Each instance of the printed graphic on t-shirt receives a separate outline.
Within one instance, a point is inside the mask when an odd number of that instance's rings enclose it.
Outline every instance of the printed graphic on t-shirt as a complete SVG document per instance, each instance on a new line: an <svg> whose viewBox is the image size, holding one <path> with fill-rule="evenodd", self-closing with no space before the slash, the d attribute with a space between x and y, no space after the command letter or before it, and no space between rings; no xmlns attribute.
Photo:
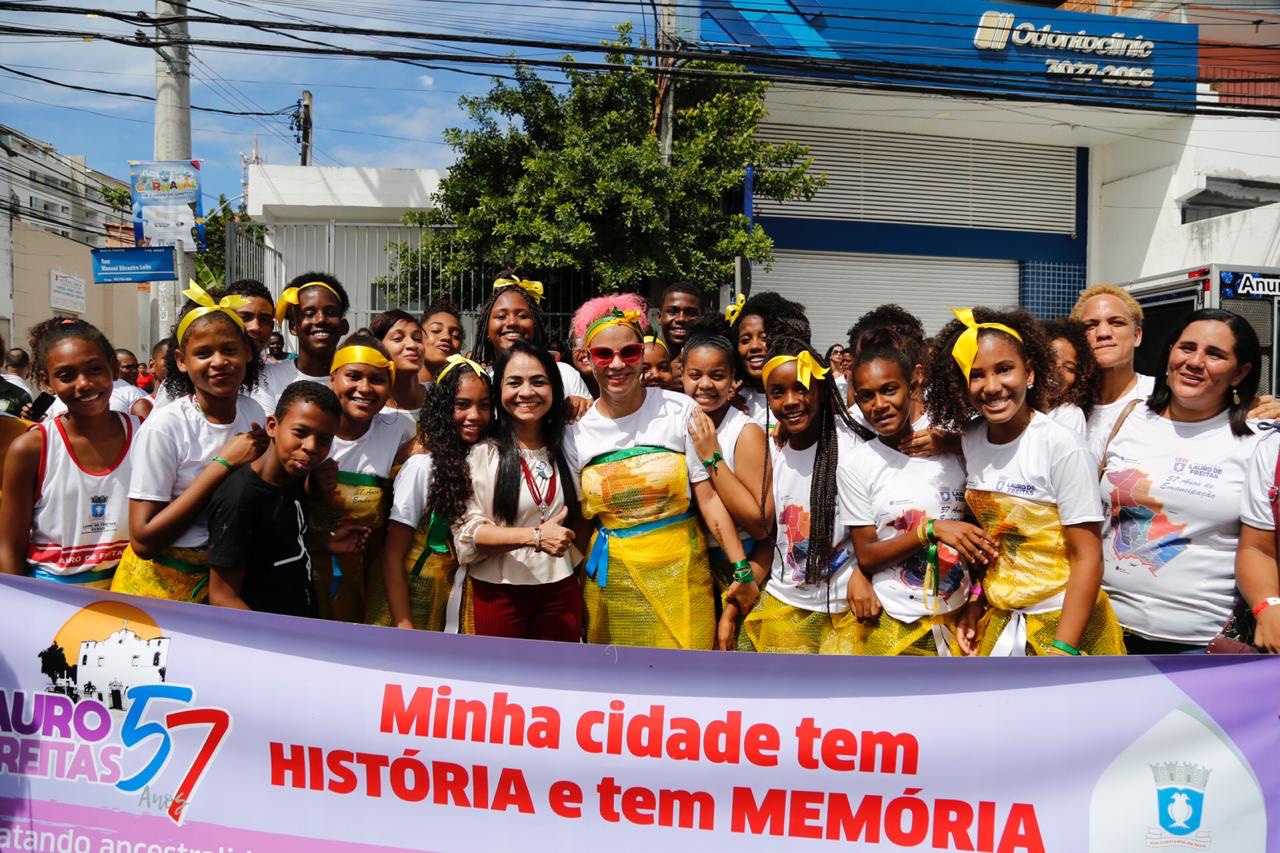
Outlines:
<svg viewBox="0 0 1280 853"><path fill-rule="evenodd" d="M1110 501L1111 507L1111 524L1114 530L1112 550L1119 560L1133 560L1155 575L1168 563L1186 550L1191 540L1182 535L1187 528L1187 524L1175 524L1164 511L1164 504L1151 495L1152 482L1144 471L1130 468L1107 473L1107 479L1112 486ZM1175 462L1174 470L1180 474L1186 467L1186 461L1180 459ZM1177 476L1171 476L1165 481L1175 480Z"/></svg>
<svg viewBox="0 0 1280 853"><path fill-rule="evenodd" d="M95 495L89 497L89 513L81 527L81 533L99 533L109 530L115 530L118 525L117 520L110 517L108 505L108 495Z"/></svg>
<svg viewBox="0 0 1280 853"><path fill-rule="evenodd" d="M798 585L806 584L806 568L809 550L810 526L810 513L801 504L786 504L780 517L788 545L784 558L792 582ZM822 574L822 580L840 570L849 560L851 555L848 549L842 548L832 552L830 560Z"/></svg>
<svg viewBox="0 0 1280 853"><path fill-rule="evenodd" d="M963 565L957 552L949 546L939 543L937 547L938 571L938 593L945 598L958 589L964 579L965 574ZM897 568L897 577L900 582L913 589L923 588L928 568L925 550L921 550L901 562ZM923 510L913 508L905 511L891 523L895 530L902 532L914 530L926 518Z"/></svg>

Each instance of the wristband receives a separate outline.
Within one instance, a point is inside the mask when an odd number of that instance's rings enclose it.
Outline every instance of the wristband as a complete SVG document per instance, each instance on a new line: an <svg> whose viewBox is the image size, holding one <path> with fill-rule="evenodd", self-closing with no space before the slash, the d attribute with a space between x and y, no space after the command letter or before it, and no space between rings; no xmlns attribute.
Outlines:
<svg viewBox="0 0 1280 853"><path fill-rule="evenodd" d="M215 455L212 459L212 461L220 464L230 471L234 470L234 466L227 460L221 456Z"/></svg>
<svg viewBox="0 0 1280 853"><path fill-rule="evenodd" d="M1050 646L1071 656L1079 656L1081 653L1079 649L1063 641L1055 639Z"/></svg>
<svg viewBox="0 0 1280 853"><path fill-rule="evenodd" d="M534 534L534 544L533 546L535 551L541 551L541 529L540 525L533 528Z"/></svg>
<svg viewBox="0 0 1280 853"><path fill-rule="evenodd" d="M702 465L712 471L716 471L718 465L724 458L720 451L715 451L709 459L702 460Z"/></svg>
<svg viewBox="0 0 1280 853"><path fill-rule="evenodd" d="M922 521L916 528L916 535L918 543L922 548L928 545L926 521Z"/></svg>
<svg viewBox="0 0 1280 853"><path fill-rule="evenodd" d="M736 582L743 583L754 582L754 574L751 568L748 560L744 559L733 563L732 567L734 571L733 577Z"/></svg>
<svg viewBox="0 0 1280 853"><path fill-rule="evenodd" d="M1280 597L1271 596L1273 597L1267 597L1258 602L1252 609L1252 613L1256 619L1263 611L1274 605L1280 605Z"/></svg>
<svg viewBox="0 0 1280 853"><path fill-rule="evenodd" d="M935 520L933 519L928 519L926 523L926 527L925 531L928 542L933 543L937 543L938 541L934 528Z"/></svg>
<svg viewBox="0 0 1280 853"><path fill-rule="evenodd" d="M983 594L983 590L981 582L976 582L972 584L968 595L973 598L980 598Z"/></svg>

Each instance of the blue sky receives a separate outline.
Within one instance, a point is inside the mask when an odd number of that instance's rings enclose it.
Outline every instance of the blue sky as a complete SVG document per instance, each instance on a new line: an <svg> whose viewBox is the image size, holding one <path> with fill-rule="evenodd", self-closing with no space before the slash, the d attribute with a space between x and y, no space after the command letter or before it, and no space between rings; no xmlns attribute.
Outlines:
<svg viewBox="0 0 1280 853"><path fill-rule="evenodd" d="M314 95L315 164L324 165L447 168L454 155L441 141L441 130L466 123L458 102L459 95L484 93L491 83L486 74L510 72L508 66L460 66L473 74L382 61L263 54L197 47L192 64L192 103L226 109L268 111L291 106L306 88ZM192 0L193 10L240 19L298 20L375 28L595 43L610 36L616 23L633 20L638 34L653 27L647 3L595 4L578 0L468 0L279 0L271 4ZM53 144L62 154L85 154L92 168L128 180L128 160L152 158L154 106L149 102L74 91L16 77L0 68L0 121ZM0 35L0 63L33 74L73 84L154 95L154 55L152 50L100 41ZM256 133L261 154L268 164L297 164L299 153L286 117L256 119L195 112L193 116L193 155L203 162L206 195L234 197L241 192L241 152L250 152ZM135 26L97 17L3 11L0 20L9 25L132 34ZM456 44L305 34L336 45L508 55L509 49L498 45ZM206 23L192 26L192 37L282 43L281 36ZM142 4L99 0L84 5L124 12L137 10ZM522 50L521 56L558 59L564 52ZM542 74L558 80L554 70Z"/></svg>

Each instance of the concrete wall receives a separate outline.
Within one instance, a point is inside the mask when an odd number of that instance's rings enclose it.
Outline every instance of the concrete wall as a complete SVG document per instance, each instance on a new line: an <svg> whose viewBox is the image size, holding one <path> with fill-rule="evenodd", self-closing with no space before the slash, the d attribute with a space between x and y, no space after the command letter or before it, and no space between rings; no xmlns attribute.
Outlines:
<svg viewBox="0 0 1280 853"><path fill-rule="evenodd" d="M435 192L440 176L435 169L364 168L266 165L250 166L247 211L254 219L269 221L321 221L331 219L348 222L399 222L404 211L432 207L431 196Z"/></svg>
<svg viewBox="0 0 1280 853"><path fill-rule="evenodd" d="M90 250L89 246L31 226L19 221L13 221L13 319L11 335L13 342L6 344L27 347L27 334L30 326L57 313L50 305L49 273L54 270L78 276L86 282L86 311L80 317L99 327L115 345L131 349L143 359L150 348L138 340L138 302L136 284L98 285L93 282Z"/></svg>
<svg viewBox="0 0 1280 853"><path fill-rule="evenodd" d="M1091 233L1089 280L1093 281L1122 281L1215 262L1241 266L1274 266L1280 263L1280 205L1275 204L1185 225L1181 224L1180 202L1204 188L1207 177L1214 177L1280 183L1280 131L1273 120L1204 116L1177 120L1140 136L1091 149L1096 205Z"/></svg>

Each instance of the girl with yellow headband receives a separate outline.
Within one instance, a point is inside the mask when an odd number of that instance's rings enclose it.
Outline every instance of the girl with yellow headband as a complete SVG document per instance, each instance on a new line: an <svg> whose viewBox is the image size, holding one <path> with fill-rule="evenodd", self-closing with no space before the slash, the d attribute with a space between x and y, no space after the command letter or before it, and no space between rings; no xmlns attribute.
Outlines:
<svg viewBox="0 0 1280 853"><path fill-rule="evenodd" d="M267 411L273 411L281 394L292 382L305 380L327 384L334 355L341 339L349 330L345 316L349 308L349 298L341 282L332 275L310 271L292 279L276 303L276 321L297 338L298 357L268 365L253 396Z"/></svg>
<svg viewBox="0 0 1280 853"><path fill-rule="evenodd" d="M487 367L491 366L498 353L505 351L514 340L523 339L545 348L548 342L541 304L544 297L544 287L542 282L524 279L516 269L502 271L495 280L490 298L480 309L477 319L477 340L470 357ZM568 364L558 361L557 366L565 388L566 410L571 420L579 416L591 403L591 395L580 375Z"/></svg>
<svg viewBox="0 0 1280 853"><path fill-rule="evenodd" d="M424 630L459 630L462 590L450 527L460 520L473 490L468 455L472 447L488 434L492 420L492 403L489 377L482 365L456 353L437 374L421 412L416 442L426 450L407 457L396 476L381 566L381 598L376 587L370 590L366 615L369 624Z"/></svg>
<svg viewBox="0 0 1280 853"><path fill-rule="evenodd" d="M328 459L312 473L312 492L309 504L309 529L323 533L335 530L346 521L372 530L369 547L362 553L337 556L317 552L311 557L320 616L340 621L363 622L366 616L365 597L367 581L378 563L369 556L378 554L391 495L391 472L406 441L398 419L380 414L390 395L395 369L379 341L369 334L358 333L347 338L334 356L330 384L342 409L338 431L333 440Z"/></svg>
<svg viewBox="0 0 1280 853"><path fill-rule="evenodd" d="M1051 350L1041 327L1027 312L960 309L934 340L926 398L934 426L963 431L962 444L967 471L965 500L974 517L996 544L997 553L980 582L979 607L969 607L964 617L971 625L984 604L989 608L976 626L979 655L1035 655L1123 654L1121 633L1107 596L1102 591L1101 523L1103 518L1096 464L1083 439L1038 411L1055 392L1057 382Z"/></svg>
<svg viewBox="0 0 1280 853"><path fill-rule="evenodd" d="M257 458L266 449L265 414L261 406L243 393L256 382L261 366L238 312L240 297L232 295L216 301L195 284L185 292L192 299L187 303L173 334L176 344L168 351L165 387L174 402L154 412L138 431L133 452L146 463L134 466L131 478L129 518L130 543L122 558L111 587L113 591L186 601L207 602L208 562L207 504L218 485L236 468Z"/></svg>
<svg viewBox="0 0 1280 853"><path fill-rule="evenodd" d="M759 591L729 515L711 483L707 469L717 461L699 459L687 428L697 406L682 394L641 386L640 373L645 305L639 297L628 294L591 299L574 317L575 334L579 328L601 390L600 400L567 432L565 456L585 519L594 519L597 527L587 549L584 586L588 642L672 648L709 649L715 640L715 608L705 540L690 502L696 496L697 512L724 547L739 576L726 595L746 610L753 605Z"/></svg>
<svg viewBox="0 0 1280 853"><path fill-rule="evenodd" d="M650 326L648 332L644 337L644 355L642 359L642 382L643 386L679 391L683 389L672 386L673 378L673 370L668 346L656 329Z"/></svg>
<svg viewBox="0 0 1280 853"><path fill-rule="evenodd" d="M762 375L769 349L767 328L778 319L807 324L803 306L786 299L776 292L761 291L748 298L741 297L726 309L725 315L731 326L730 340L735 343L738 357L738 375L743 384L740 392L751 419L772 432L770 409L765 396Z"/></svg>
<svg viewBox="0 0 1280 853"><path fill-rule="evenodd" d="M767 360L760 371L773 417L778 421L780 440L770 443L775 530L772 561L765 593L743 623L740 647L761 652L811 654L851 653L850 620L838 618L849 611L847 592L850 576L857 568L847 526L836 521L837 468L849 464L861 432L849 420L846 409L838 400L830 370L807 342L807 326L785 319L775 322Z"/></svg>

